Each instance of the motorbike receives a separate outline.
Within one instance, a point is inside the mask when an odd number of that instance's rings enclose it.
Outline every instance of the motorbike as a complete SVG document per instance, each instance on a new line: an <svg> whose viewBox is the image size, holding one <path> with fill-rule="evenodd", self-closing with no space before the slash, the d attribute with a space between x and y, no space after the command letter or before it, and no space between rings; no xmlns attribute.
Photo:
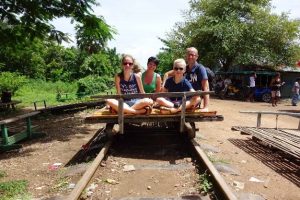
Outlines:
<svg viewBox="0 0 300 200"><path fill-rule="evenodd" d="M215 90L216 95L221 99L227 99L225 98L241 100L245 100L248 92L247 88L240 88L234 85L231 84L227 86L220 87L220 85L216 85Z"/></svg>

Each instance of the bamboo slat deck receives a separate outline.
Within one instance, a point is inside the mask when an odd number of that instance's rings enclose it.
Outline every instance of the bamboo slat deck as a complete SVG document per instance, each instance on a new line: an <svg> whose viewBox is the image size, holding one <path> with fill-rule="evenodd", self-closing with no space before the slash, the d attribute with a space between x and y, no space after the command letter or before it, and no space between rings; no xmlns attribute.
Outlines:
<svg viewBox="0 0 300 200"><path fill-rule="evenodd" d="M138 115L124 114L124 122L127 123L150 122L173 122L180 121L181 114L180 112L175 114L161 114L159 109L153 109L151 113L152 114L147 115L143 114L142 115ZM112 114L108 109L104 108L103 108L86 117L85 121L88 123L118 123L118 114ZM223 116L221 115L217 115L215 111L206 112L202 112L198 109L193 112L186 112L185 114L185 118L186 122L210 121L223 121Z"/></svg>
<svg viewBox="0 0 300 200"><path fill-rule="evenodd" d="M242 133L248 134L253 136L258 139L273 147L283 151L288 154L294 157L299 159L300 157L300 131L296 129L282 129L266 128L250 127L234 126L233 125L232 130L240 131Z"/></svg>

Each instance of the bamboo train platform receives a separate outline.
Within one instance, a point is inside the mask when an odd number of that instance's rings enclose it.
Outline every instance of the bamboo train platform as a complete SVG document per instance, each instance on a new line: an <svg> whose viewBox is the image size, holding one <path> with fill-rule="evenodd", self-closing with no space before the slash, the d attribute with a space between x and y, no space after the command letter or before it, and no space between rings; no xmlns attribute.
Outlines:
<svg viewBox="0 0 300 200"><path fill-rule="evenodd" d="M199 108L191 112L185 109L187 97L198 95L203 95L212 93L214 92L210 92L197 91L195 92L173 92L159 93L137 94L110 95L94 96L91 98L102 99L102 100L109 99L118 99L119 105L118 109L117 114L110 113L110 112L107 108L103 108L95 112L89 116L85 118L85 123L96 123L119 124L119 133L122 134L124 133L124 124L131 123L156 122L159 123L163 123L170 122L178 124L179 128L179 132L183 133L186 129L190 129L194 133L190 134L194 136L195 128L194 122L207 121L223 121L224 119L222 115L217 115L217 111L201 112ZM182 111L177 113L162 114L159 109L153 108L150 114L146 114L135 115L129 114L124 114L123 105L124 99L143 98L150 98L155 99L158 97L182 97Z"/></svg>
<svg viewBox="0 0 300 200"><path fill-rule="evenodd" d="M243 111L240 113L256 114L258 115L257 120L257 127L233 126L231 130L239 131L243 134L251 135L254 140L261 141L268 146L282 151L287 154L297 159L300 159L300 128L296 129L284 128L278 128L277 126L278 116L283 115L287 115L295 117L300 117L299 113L278 112L260 111ZM261 115L276 115L276 128L267 128L261 127Z"/></svg>

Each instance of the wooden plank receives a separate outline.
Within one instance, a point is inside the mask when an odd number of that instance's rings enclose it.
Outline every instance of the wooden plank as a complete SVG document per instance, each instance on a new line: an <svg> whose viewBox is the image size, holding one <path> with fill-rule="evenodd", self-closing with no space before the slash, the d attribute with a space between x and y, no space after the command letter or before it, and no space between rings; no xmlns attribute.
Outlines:
<svg viewBox="0 0 300 200"><path fill-rule="evenodd" d="M0 102L0 107L10 105L15 105L20 103L22 102L17 100L13 100L9 102L7 102L3 103L5 102Z"/></svg>
<svg viewBox="0 0 300 200"><path fill-rule="evenodd" d="M209 159L206 154L201 148L199 144L193 139L191 141L192 145L193 144L196 151L201 160L202 160L207 167L211 175L215 178L216 182L219 186L219 187L223 192L225 196L226 199L233 200L237 200L237 198L234 193L217 170Z"/></svg>
<svg viewBox="0 0 300 200"><path fill-rule="evenodd" d="M26 118L31 117L40 113L40 111L35 111L33 112L32 112L21 115L11 118L0 121L0 125L5 124L11 123L17 121L21 119L25 119Z"/></svg>
<svg viewBox="0 0 300 200"><path fill-rule="evenodd" d="M235 130L239 130L248 133L264 142L293 156L297 158L300 158L300 144L299 146L300 140L299 136L294 133L289 135L288 132L276 129L266 128L245 127L235 127L234 126Z"/></svg>
<svg viewBox="0 0 300 200"><path fill-rule="evenodd" d="M238 111L241 113L256 114L264 114L279 115L286 115L300 117L300 113L286 112L280 112L264 111Z"/></svg>
<svg viewBox="0 0 300 200"><path fill-rule="evenodd" d="M95 172L100 163L106 154L112 142L113 141L110 141L105 144L105 145L101 150L88 169L84 174L80 180L70 194L67 199L70 200L76 200L80 198L81 193L88 183Z"/></svg>
<svg viewBox="0 0 300 200"><path fill-rule="evenodd" d="M91 96L91 98L104 99L108 99L110 98L117 99L121 98L126 99L145 98L150 98L155 99L158 97L181 97L185 96L187 97L199 95L214 94L214 92L212 91L196 91L194 92L171 92L153 93L149 93L141 94L143 93L131 94L124 94L116 95L118 94L112 95L97 95Z"/></svg>
<svg viewBox="0 0 300 200"><path fill-rule="evenodd" d="M184 95L182 99L182 109L180 115L180 133L183 133L184 132L185 122L186 105L186 101L187 99L185 95Z"/></svg>

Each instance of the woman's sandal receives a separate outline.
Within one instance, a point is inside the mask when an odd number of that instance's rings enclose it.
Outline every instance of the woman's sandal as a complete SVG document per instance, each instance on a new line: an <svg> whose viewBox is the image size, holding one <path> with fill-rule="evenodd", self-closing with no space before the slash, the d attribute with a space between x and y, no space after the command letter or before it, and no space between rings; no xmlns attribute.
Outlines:
<svg viewBox="0 0 300 200"><path fill-rule="evenodd" d="M145 108L144 106L145 112L146 115L150 115L152 111L152 107L150 106L146 106Z"/></svg>
<svg viewBox="0 0 300 200"><path fill-rule="evenodd" d="M109 107L109 112L112 114L117 114L117 111L115 110L111 107Z"/></svg>

